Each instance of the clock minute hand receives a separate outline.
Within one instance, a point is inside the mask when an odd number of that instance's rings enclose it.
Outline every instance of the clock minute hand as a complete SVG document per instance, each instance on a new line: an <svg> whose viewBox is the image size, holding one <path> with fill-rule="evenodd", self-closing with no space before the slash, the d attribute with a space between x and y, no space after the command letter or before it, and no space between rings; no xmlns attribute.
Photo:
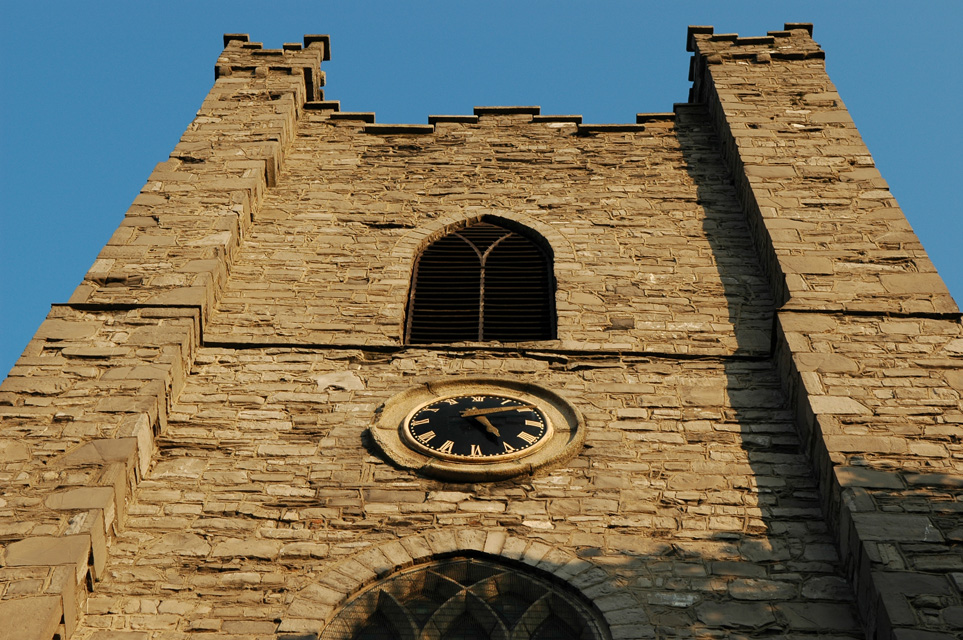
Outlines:
<svg viewBox="0 0 963 640"><path fill-rule="evenodd" d="M461 417L472 417L492 414L511 411L521 409L535 409L534 405L515 405L509 407L475 408L465 410L460 413Z"/></svg>

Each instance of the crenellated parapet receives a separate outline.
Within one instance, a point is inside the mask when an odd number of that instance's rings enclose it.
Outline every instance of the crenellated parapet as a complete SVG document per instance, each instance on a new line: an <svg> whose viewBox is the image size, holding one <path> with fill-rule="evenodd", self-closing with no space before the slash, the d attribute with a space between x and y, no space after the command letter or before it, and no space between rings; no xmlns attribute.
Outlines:
<svg viewBox="0 0 963 640"><path fill-rule="evenodd" d="M224 34L224 49L218 59L215 69L215 78L237 74L264 74L271 72L294 74L301 73L305 78L306 100L323 100L324 73L320 70L321 62L330 60L330 37L326 35L305 35L302 43L285 43L281 49L264 49L262 43L250 42L248 34Z"/></svg>
<svg viewBox="0 0 963 640"><path fill-rule="evenodd" d="M785 23L785 30L768 32L767 36L741 37L736 33L715 34L712 26L689 26L687 34L687 50L695 53L690 62L690 79L693 83L688 102L705 102L710 85L706 80L706 67L727 62L740 62L744 64L767 64L775 60L825 60L825 53L812 38L813 25L808 23Z"/></svg>

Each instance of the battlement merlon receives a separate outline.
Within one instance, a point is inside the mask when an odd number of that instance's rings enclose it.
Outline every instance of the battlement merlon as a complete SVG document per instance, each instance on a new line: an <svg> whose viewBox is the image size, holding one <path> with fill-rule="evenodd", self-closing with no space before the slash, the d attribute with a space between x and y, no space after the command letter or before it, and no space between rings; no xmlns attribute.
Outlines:
<svg viewBox="0 0 963 640"><path fill-rule="evenodd" d="M744 58L766 49L778 56L791 59L824 58L824 54L818 44L812 39L813 27L812 23L785 23L783 30L767 32L767 36L741 37L736 33L722 34L715 34L712 26L689 25L687 32L687 51L700 53L706 56L714 54L724 55L728 53L734 58Z"/></svg>
<svg viewBox="0 0 963 640"><path fill-rule="evenodd" d="M734 33L716 34L712 26L689 26L687 31L686 50L695 53L690 62L689 80L693 82L688 102L705 102L708 85L706 78L707 66L730 62L767 64L774 60L825 60L825 53L812 38L813 28L812 23L784 23L784 30L768 32L766 36L742 37Z"/></svg>
<svg viewBox="0 0 963 640"><path fill-rule="evenodd" d="M294 73L304 73L308 101L324 99L320 89L324 84L324 75L320 68L322 62L330 59L330 36L320 34L304 35L303 43L284 43L280 49L265 49L260 42L250 42L248 34L224 34L224 49L218 58L215 68L215 80L220 77L241 73L265 74L269 72Z"/></svg>

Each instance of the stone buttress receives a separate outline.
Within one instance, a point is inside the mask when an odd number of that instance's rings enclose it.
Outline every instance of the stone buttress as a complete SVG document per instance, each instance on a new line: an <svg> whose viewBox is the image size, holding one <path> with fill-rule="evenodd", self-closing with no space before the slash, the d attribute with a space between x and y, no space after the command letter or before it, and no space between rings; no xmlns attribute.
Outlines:
<svg viewBox="0 0 963 640"><path fill-rule="evenodd" d="M959 311L888 188L825 69L824 53L812 39L811 24L787 24L784 30L753 38L713 33L712 27L689 28L693 86L690 100L708 105L778 305L775 354L792 400L801 435L819 481L824 508L832 524L870 638L952 637L963 625L960 500L963 480L960 445L963 337Z"/></svg>

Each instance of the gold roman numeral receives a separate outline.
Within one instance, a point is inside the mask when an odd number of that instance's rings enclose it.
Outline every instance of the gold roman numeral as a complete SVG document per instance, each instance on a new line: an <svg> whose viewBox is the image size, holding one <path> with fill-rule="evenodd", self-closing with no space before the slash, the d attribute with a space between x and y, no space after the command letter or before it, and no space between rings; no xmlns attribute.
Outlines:
<svg viewBox="0 0 963 640"><path fill-rule="evenodd" d="M454 399L446 399L442 401L453 406L458 404L458 400Z"/></svg>
<svg viewBox="0 0 963 640"><path fill-rule="evenodd" d="M474 402L483 402L486 398L483 396L472 396L471 399Z"/></svg>
<svg viewBox="0 0 963 640"><path fill-rule="evenodd" d="M516 449L506 442L503 442L503 446L506 453L516 451Z"/></svg>
<svg viewBox="0 0 963 640"><path fill-rule="evenodd" d="M453 441L447 440L439 449L440 452L448 454L451 454L454 443Z"/></svg>
<svg viewBox="0 0 963 640"><path fill-rule="evenodd" d="M537 421L529 420L525 420L524 423L526 426L541 427L543 426L541 422Z"/></svg>
<svg viewBox="0 0 963 640"><path fill-rule="evenodd" d="M413 420L411 423L412 426L416 426L428 423L430 421L427 417L423 419L419 420Z"/></svg>
<svg viewBox="0 0 963 640"><path fill-rule="evenodd" d="M471 451L470 455L473 456L480 456L482 455L482 451L480 446L475 444L471 444Z"/></svg>
<svg viewBox="0 0 963 640"><path fill-rule="evenodd" d="M533 435L523 431L518 434L518 437L525 441L530 445L535 443L539 439Z"/></svg>
<svg viewBox="0 0 963 640"><path fill-rule="evenodd" d="M424 443L427 443L437 435L432 431L428 431L424 433L416 436L418 440Z"/></svg>

